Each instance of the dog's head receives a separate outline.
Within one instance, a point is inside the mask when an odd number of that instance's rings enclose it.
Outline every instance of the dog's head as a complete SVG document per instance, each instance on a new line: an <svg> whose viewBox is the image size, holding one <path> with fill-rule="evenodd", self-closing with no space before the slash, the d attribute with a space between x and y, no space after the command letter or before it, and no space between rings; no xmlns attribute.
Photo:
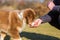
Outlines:
<svg viewBox="0 0 60 40"><path fill-rule="evenodd" d="M24 12L24 18L26 19L26 23L29 24L30 24L34 21L35 17L35 11L33 9L29 8L27 9L25 9Z"/></svg>

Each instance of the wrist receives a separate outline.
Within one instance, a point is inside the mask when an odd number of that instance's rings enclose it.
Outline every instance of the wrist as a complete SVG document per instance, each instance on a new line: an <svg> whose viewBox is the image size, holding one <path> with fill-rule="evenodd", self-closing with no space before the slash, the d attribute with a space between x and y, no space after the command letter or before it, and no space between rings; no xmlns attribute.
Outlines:
<svg viewBox="0 0 60 40"><path fill-rule="evenodd" d="M38 22L42 23L43 21L40 19L38 19Z"/></svg>

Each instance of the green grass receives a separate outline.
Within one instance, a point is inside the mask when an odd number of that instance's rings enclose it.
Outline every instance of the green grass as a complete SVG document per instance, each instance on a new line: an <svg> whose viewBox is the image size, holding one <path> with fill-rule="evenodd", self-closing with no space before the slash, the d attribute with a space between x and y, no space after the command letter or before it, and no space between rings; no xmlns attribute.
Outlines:
<svg viewBox="0 0 60 40"><path fill-rule="evenodd" d="M60 30L59 30L54 27L53 27L47 23L43 24L42 24L37 28L31 28L27 26L26 27L21 34L22 40L60 40Z"/></svg>

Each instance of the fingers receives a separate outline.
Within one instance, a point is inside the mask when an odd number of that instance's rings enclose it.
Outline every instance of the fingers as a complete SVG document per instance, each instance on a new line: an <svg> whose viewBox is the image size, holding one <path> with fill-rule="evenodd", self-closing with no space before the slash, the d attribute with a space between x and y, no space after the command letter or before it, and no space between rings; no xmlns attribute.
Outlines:
<svg viewBox="0 0 60 40"><path fill-rule="evenodd" d="M31 28L36 28L41 24L42 20L41 19L37 19L32 23L30 25Z"/></svg>
<svg viewBox="0 0 60 40"><path fill-rule="evenodd" d="M30 25L30 28L37 28L39 26L32 26L30 23L29 27Z"/></svg>

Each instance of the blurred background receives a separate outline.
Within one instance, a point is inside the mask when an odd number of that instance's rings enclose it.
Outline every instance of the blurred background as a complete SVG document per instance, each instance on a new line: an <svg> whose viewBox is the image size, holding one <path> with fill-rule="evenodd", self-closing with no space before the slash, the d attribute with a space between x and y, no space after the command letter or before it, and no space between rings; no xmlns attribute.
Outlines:
<svg viewBox="0 0 60 40"><path fill-rule="evenodd" d="M47 6L47 4L49 0L0 0L0 9L11 10L20 10L28 8L30 8L34 9L37 15L36 17L39 18L37 17L42 16L46 14L50 11ZM26 27L21 34L22 40L60 40L60 30L59 30L56 28L52 26L48 23L44 23L46 24L42 24L37 28L29 28L26 24ZM9 39L9 36L8 36L4 39L7 40Z"/></svg>
<svg viewBox="0 0 60 40"><path fill-rule="evenodd" d="M15 9L22 10L20 9L30 8L34 9L37 14L37 15L41 16L47 13L49 10L47 7L47 2L50 0L0 0L0 9Z"/></svg>

